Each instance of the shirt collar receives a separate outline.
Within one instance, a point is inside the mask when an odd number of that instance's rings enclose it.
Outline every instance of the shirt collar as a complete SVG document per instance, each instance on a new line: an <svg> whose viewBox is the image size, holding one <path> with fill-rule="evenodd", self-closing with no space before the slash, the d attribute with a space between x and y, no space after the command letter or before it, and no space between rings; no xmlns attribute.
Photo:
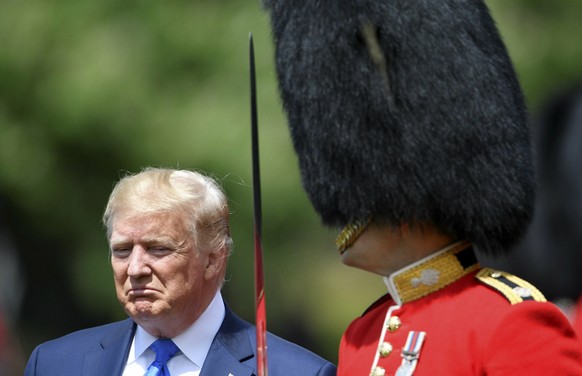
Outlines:
<svg viewBox="0 0 582 376"><path fill-rule="evenodd" d="M225 317L225 306L220 291L218 291L209 305L199 318L189 327L183 332L172 339L173 341L187 358L201 368L212 343ZM128 363L134 361L144 353L157 338L151 335L138 325L136 331L134 339L134 344L131 349L128 358Z"/></svg>
<svg viewBox="0 0 582 376"><path fill-rule="evenodd" d="M213 341L225 317L225 308L221 293L218 291L210 304L200 317L187 329L179 335L173 338L173 340L183 353L193 362L201 368Z"/></svg>
<svg viewBox="0 0 582 376"><path fill-rule="evenodd" d="M469 242L461 241L452 244L418 261L383 278L389 293L398 306L399 305L415 300L435 292L456 281L467 274L479 268L479 265Z"/></svg>

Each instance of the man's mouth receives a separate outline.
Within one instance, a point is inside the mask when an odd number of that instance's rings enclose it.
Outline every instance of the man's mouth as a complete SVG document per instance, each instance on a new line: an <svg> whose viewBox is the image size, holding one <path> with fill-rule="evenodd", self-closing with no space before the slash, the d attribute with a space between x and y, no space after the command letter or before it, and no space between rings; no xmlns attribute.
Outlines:
<svg viewBox="0 0 582 376"><path fill-rule="evenodd" d="M146 296L154 294L158 292L158 291L152 288L146 287L142 287L138 288L133 288L128 291L128 295L131 296L135 297Z"/></svg>

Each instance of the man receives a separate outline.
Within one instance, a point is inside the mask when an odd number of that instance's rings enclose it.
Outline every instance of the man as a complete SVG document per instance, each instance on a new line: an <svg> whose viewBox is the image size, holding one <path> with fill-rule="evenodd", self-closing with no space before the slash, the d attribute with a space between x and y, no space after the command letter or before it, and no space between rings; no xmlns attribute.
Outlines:
<svg viewBox="0 0 582 376"><path fill-rule="evenodd" d="M256 336L254 327L236 316L223 302L220 291L224 278L232 242L229 232L229 212L226 196L215 181L196 172L166 169L146 169L141 173L123 178L115 187L108 202L103 219L106 226L117 297L130 318L120 322L80 331L38 346L29 359L25 375L145 375L155 375L248 376L256 374ZM314 354L269 333L267 338L269 375L335 375L335 367Z"/></svg>
<svg viewBox="0 0 582 376"><path fill-rule="evenodd" d="M487 254L506 254L523 234L533 213L534 185L526 107L512 64L483 0L348 0L336 2L265 0L273 31L279 85L302 175L302 183L314 207L326 225L343 228L336 242L344 263L383 276L388 292L351 324L342 337L339 352L338 374L343 376L374 375L582 375L582 351L574 333L563 314L529 283L509 274L479 267L474 250Z"/></svg>

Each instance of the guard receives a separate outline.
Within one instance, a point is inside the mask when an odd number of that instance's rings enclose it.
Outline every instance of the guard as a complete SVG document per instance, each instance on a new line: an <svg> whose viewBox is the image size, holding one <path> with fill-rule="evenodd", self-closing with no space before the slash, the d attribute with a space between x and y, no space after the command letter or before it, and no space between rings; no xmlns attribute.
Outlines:
<svg viewBox="0 0 582 376"><path fill-rule="evenodd" d="M480 267L475 253L494 255L506 254L521 239L532 217L534 198L534 177L527 110L514 69L490 13L482 0L340 0L327 2L310 0L265 0L271 18L279 86L306 192L325 225L342 228L337 243L343 263L380 275L386 283L387 293L347 327L340 344L338 375L582 375L582 349L566 317L533 286L513 275Z"/></svg>

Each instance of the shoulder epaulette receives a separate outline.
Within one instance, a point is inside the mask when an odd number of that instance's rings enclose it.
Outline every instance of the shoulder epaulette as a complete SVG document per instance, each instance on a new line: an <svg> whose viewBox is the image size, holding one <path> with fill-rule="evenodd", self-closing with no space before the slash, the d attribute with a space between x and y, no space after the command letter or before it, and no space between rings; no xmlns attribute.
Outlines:
<svg viewBox="0 0 582 376"><path fill-rule="evenodd" d="M477 273L475 277L484 284L497 290L507 298L511 304L516 304L521 302L530 300L532 301L545 302L546 300L542 293L536 288L528 282L509 273L495 270L488 268L484 268Z"/></svg>

